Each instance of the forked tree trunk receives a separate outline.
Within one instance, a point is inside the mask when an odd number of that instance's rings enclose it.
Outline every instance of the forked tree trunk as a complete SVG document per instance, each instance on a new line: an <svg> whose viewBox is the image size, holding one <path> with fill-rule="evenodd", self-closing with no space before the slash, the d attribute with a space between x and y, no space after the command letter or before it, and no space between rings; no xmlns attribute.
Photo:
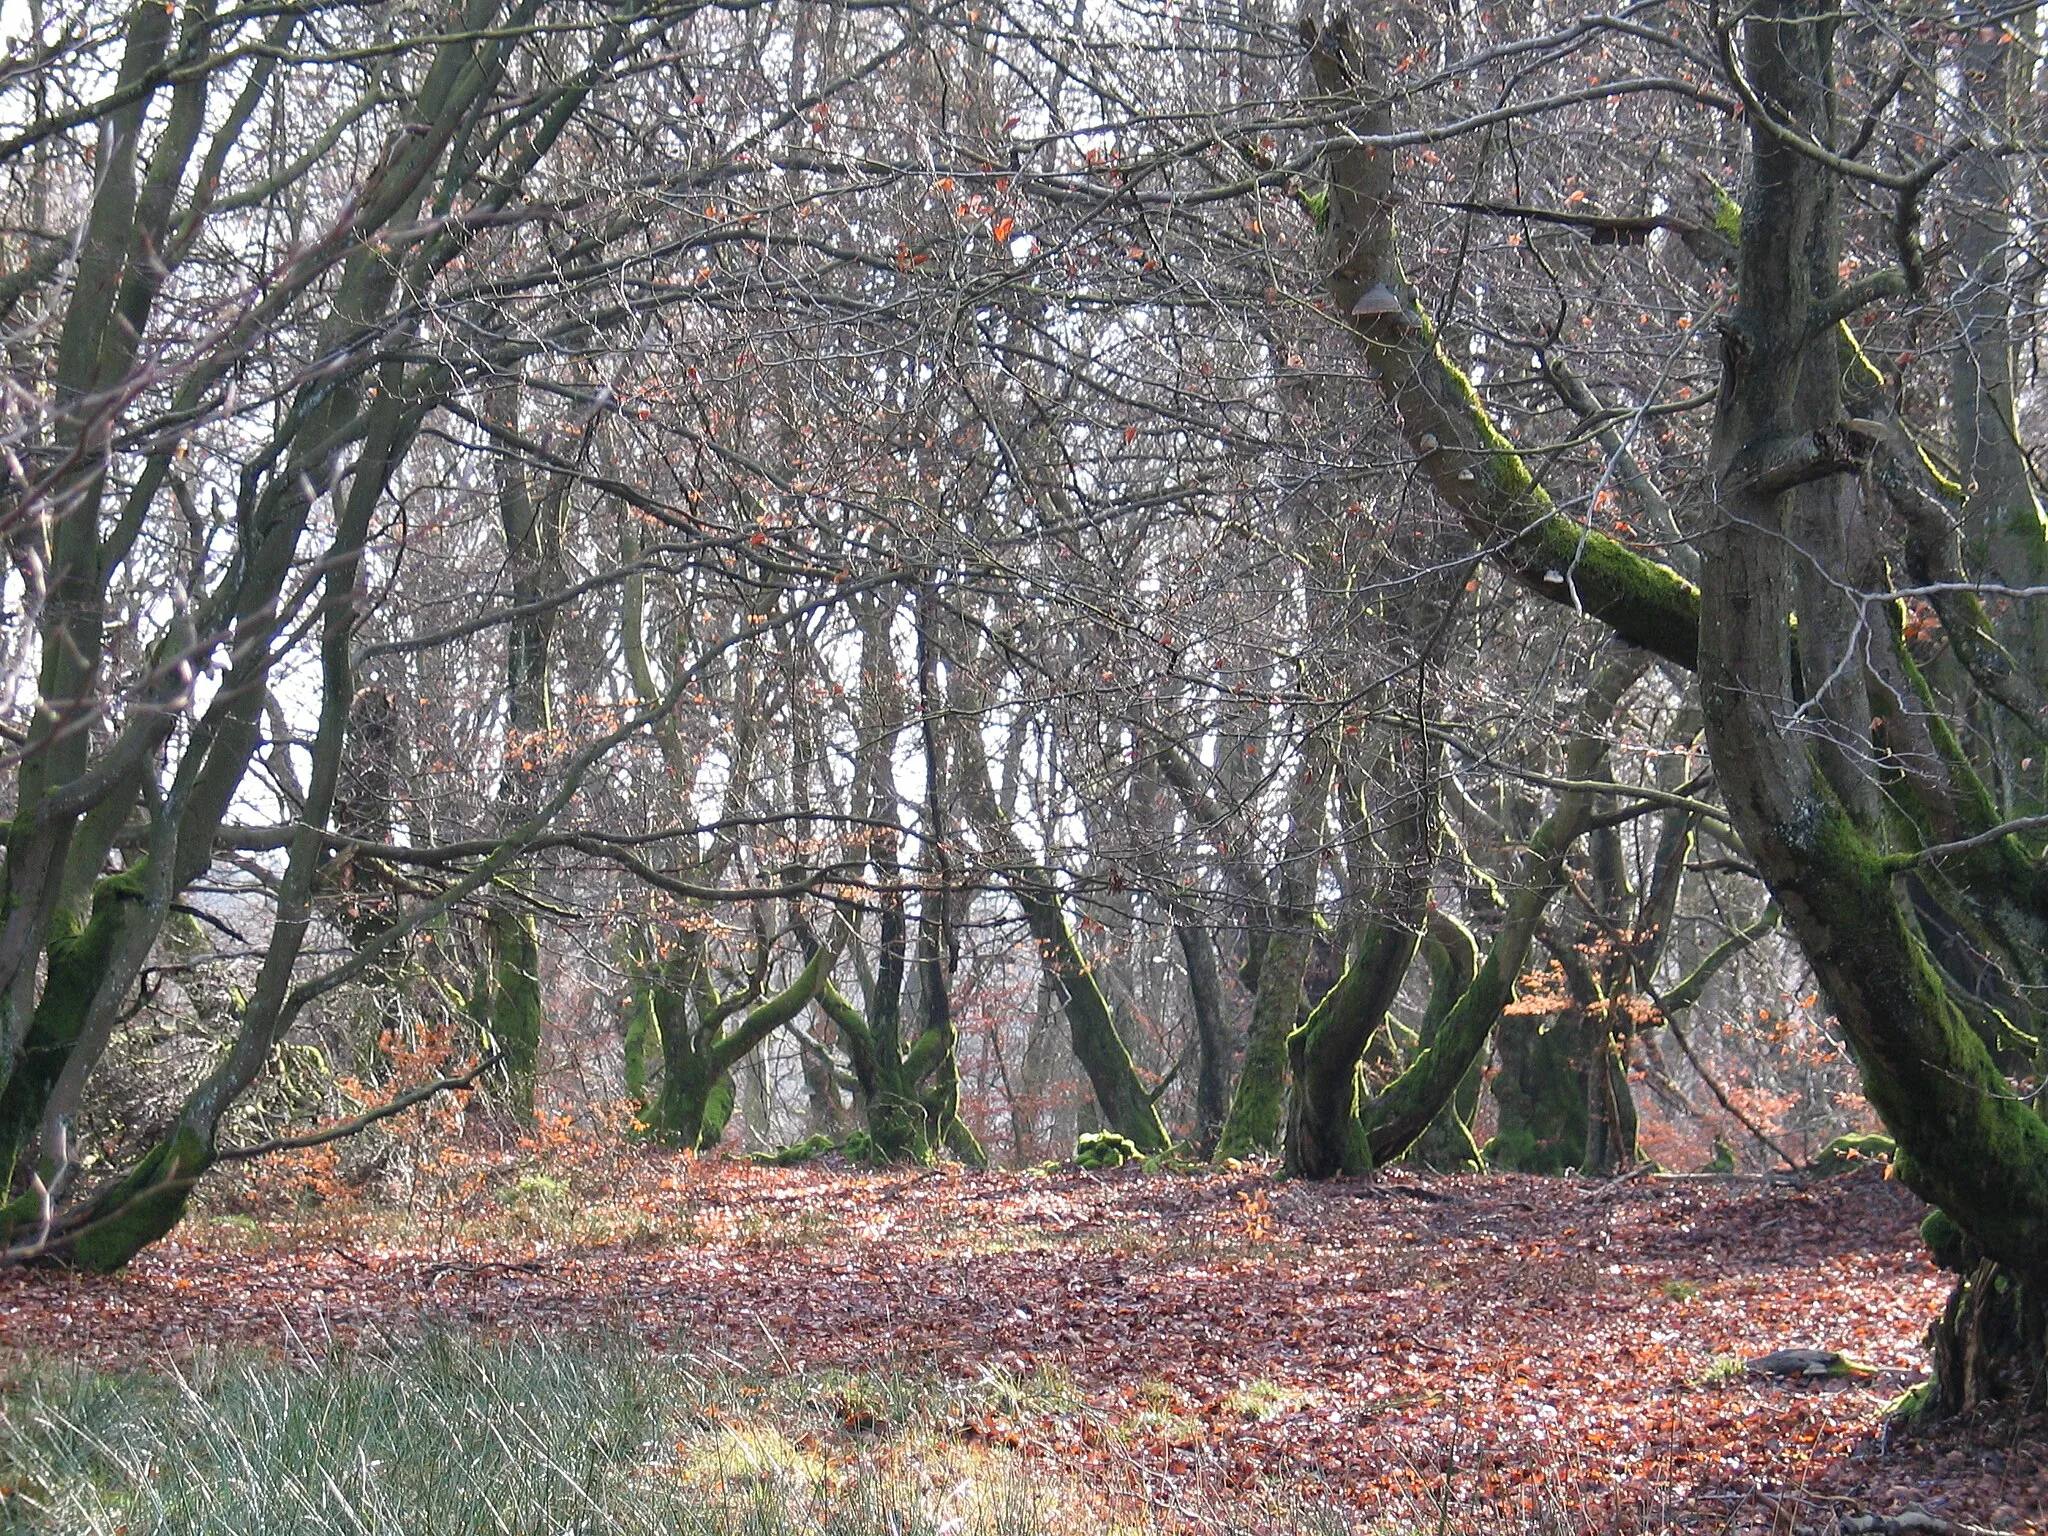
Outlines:
<svg viewBox="0 0 2048 1536"><path fill-rule="evenodd" d="M771 956L767 941L744 988L722 996L713 984L706 942L701 934L684 935L668 962L649 968L640 981L660 1037L664 1079L645 1119L653 1139L690 1150L708 1150L722 1138L735 1106L734 1074L775 1030L795 1019L819 995L833 954L822 947L812 949L798 974L772 995L764 989Z"/></svg>
<svg viewBox="0 0 2048 1536"><path fill-rule="evenodd" d="M1845 587L1882 587L1881 574L1854 565L1865 516L1841 393L1841 349L1831 307L1838 293L1836 175L1787 135L1760 124L1751 132L1752 170L1744 210L1739 303L1726 328L1714 467L1726 518L1712 540L1702 626L1701 679L1710 746L1735 825L1809 958L1862 1070L1867 1098L1900 1143L1899 1173L2031 1291L2048 1284L2048 1125L2014 1094L1933 964L1901 887L1902 862L1891 856L1895 828L1863 763L1872 751L1896 755L1925 840L1939 842L1985 831L1995 817L1904 656L1872 646L1871 672L1842 664L1856 615L1839 612ZM1754 89L1800 134L1831 140L1834 113L1832 44L1838 13L1811 0L1793 0L1746 22L1743 55ZM2039 905L2037 875L1995 898ZM1805 680L1841 679L1812 702ZM2040 910L2017 915L2038 928ZM1796 647L1785 643L1796 612Z"/></svg>
<svg viewBox="0 0 2048 1536"><path fill-rule="evenodd" d="M1431 974L1431 993L1416 1037L1419 1052L1433 1048L1450 1013L1474 979L1478 964L1477 945L1469 931L1449 915L1432 909L1421 946ZM1476 1057L1446 1103L1405 1157L1415 1164L1438 1171L1453 1172L1478 1171L1484 1163L1471 1129L1482 1087L1481 1060Z"/></svg>

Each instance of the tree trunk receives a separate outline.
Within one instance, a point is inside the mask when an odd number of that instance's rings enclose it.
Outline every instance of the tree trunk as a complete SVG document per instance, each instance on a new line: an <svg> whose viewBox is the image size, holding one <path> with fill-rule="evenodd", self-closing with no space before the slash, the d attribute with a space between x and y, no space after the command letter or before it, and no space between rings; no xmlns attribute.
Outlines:
<svg viewBox="0 0 2048 1536"><path fill-rule="evenodd" d="M486 919L488 963L482 1014L492 1047L504 1055L514 1109L529 1119L534 1108L544 1007L541 987L539 931L530 912L504 906L493 906Z"/></svg>
<svg viewBox="0 0 2048 1536"><path fill-rule="evenodd" d="M1183 955L1196 1034L1197 1064L1194 1148L1204 1158L1215 1149L1227 1111L1231 1054L1220 968L1214 941L1207 929L1191 922L1176 924L1175 934Z"/></svg>
<svg viewBox="0 0 2048 1536"><path fill-rule="evenodd" d="M707 942L701 933L682 936L668 961L648 973L643 983L660 1036L664 1078L648 1121L651 1136L664 1143L692 1150L708 1150L722 1140L736 1103L734 1074L774 1031L793 1020L821 994L834 952L807 944L806 963L792 980L774 994L763 998L773 947L764 932L758 958L744 988L724 997L715 990Z"/></svg>
<svg viewBox="0 0 2048 1536"><path fill-rule="evenodd" d="M1106 1124L1148 1154L1165 1150L1170 1143L1152 1098L1141 1081L1129 1049L1118 1030L1115 1015L1068 922L1052 874L1030 857L997 802L984 748L975 727L981 716L962 684L956 682L955 709L962 723L955 731L955 758L959 774L958 793L967 818L988 842L999 873L1017 901L1068 1022L1073 1052L1089 1079Z"/></svg>
<svg viewBox="0 0 2048 1536"><path fill-rule="evenodd" d="M2048 1125L2014 1095L1933 965L1899 888L1899 868L1886 849L1893 826L1862 763L1874 749L1893 755L1935 841L1977 831L1995 818L1924 699L1907 658L1872 647L1873 678L1843 657L1858 632L1844 633L1841 592L1884 584L1880 573L1849 568L1850 549L1864 545L1859 484L1841 471L1843 426L1836 328L1816 322L1838 290L1834 174L1761 124L1752 129L1752 172L1744 211L1739 305L1727 325L1714 469L1727 518L1713 537L1701 634L1701 681L1711 752L1735 826L1811 962L1863 1072L1866 1095L1900 1145L1899 1174L2030 1285L2048 1284ZM1745 59L1754 88L1801 134L1831 134L1834 11L1800 0L1744 24ZM2030 871L1987 896L2016 906L2034 898ZM1806 461L1828 471L1788 486L1786 466ZM1810 706L1800 679L1840 679ZM2002 858L2010 840L1986 839L1990 855ZM1797 647L1786 644L1797 611Z"/></svg>
<svg viewBox="0 0 2048 1536"><path fill-rule="evenodd" d="M1496 1032L1497 1071L1491 1085L1497 1116L1497 1130L1485 1149L1488 1165L1505 1171L1554 1175L1578 1168L1586 1153L1588 1108L1583 1059L1584 1035L1582 1016L1576 1010L1558 1015L1509 1015L1502 1018Z"/></svg>
<svg viewBox="0 0 2048 1536"><path fill-rule="evenodd" d="M1416 1038L1419 1052L1434 1048L1451 1011L1473 981L1478 965L1477 945L1467 928L1447 915L1432 908L1421 945L1432 977L1431 994ZM1482 1086L1481 1061L1475 1057L1446 1104L1406 1155L1410 1162L1440 1172L1474 1172L1484 1165L1471 1128Z"/></svg>
<svg viewBox="0 0 2048 1536"><path fill-rule="evenodd" d="M1558 511L1439 346L1394 258L1393 152L1372 143L1393 121L1369 26L1310 28L1312 64L1324 96L1361 102L1354 140L1330 154L1329 221L1340 235L1330 286L1438 491L1516 579L1698 674L1711 757L1734 828L1812 964L1861 1069L1868 1099L1900 1143L1899 1175L2030 1285L2048 1284L2048 1125L2016 1095L1946 989L1897 888L1903 868L1936 865L1976 909L2006 923L2007 946L2023 959L2048 907L2033 857L2007 832L1904 651L1896 622L1872 640L1854 593L1889 590L1884 572L1857 565L1880 542L1863 525L1856 472L1870 459L1871 427L1841 411L1842 367L1851 349L1838 321L1866 296L1911 287L1913 272L1889 274L1843 297L1835 231L1838 172L1810 147L1835 142L1833 33L1839 13L1813 0L1788 0L1740 22L1751 166L1741 218L1738 302L1725 323L1712 469L1721 516L1705 551L1703 597L1677 576ZM1354 313L1359 297L1378 284L1397 300ZM1902 238L1913 239L1911 204L1900 206ZM1891 773L1880 794L1873 756ZM1962 843L1930 860L1919 849ZM1880 481L1898 465L1879 452Z"/></svg>
<svg viewBox="0 0 2048 1536"><path fill-rule="evenodd" d="M1303 741L1299 768L1290 801L1288 830L1282 865L1274 882L1275 904L1252 964L1253 1001L1245 1055L1216 1150L1217 1158L1236 1158L1279 1149L1285 1122L1289 1040L1308 1008L1303 986L1316 944L1314 891L1324 841L1335 752L1326 730L1311 730Z"/></svg>

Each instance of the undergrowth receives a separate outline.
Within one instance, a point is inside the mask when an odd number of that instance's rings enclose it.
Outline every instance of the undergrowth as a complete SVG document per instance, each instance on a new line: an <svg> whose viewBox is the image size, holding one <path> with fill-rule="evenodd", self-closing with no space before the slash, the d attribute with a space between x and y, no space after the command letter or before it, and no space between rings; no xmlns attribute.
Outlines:
<svg viewBox="0 0 2048 1536"><path fill-rule="evenodd" d="M971 1443L956 1432L967 1419L1023 1404L1056 1408L1062 1389L1052 1380L992 1378L949 1386L898 1377L811 1373L768 1381L701 1370L630 1347L530 1341L501 1347L436 1337L406 1348L293 1364L252 1356L199 1358L167 1372L95 1372L79 1367L15 1362L0 1413L0 1532L103 1536L418 1536L610 1536L1064 1536L1109 1536L1153 1527L1144 1505L1069 1485L1001 1450Z"/></svg>

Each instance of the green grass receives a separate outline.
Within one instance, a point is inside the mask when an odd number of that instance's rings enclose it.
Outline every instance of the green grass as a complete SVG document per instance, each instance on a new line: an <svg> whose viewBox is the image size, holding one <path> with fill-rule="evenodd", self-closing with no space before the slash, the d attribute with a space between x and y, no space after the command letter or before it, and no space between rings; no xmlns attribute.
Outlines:
<svg viewBox="0 0 2048 1536"><path fill-rule="evenodd" d="M1700 1385L1724 1386L1747 1379L1747 1368L1743 1358L1735 1355L1717 1355L1698 1379Z"/></svg>
<svg viewBox="0 0 2048 1536"><path fill-rule="evenodd" d="M773 1380L697 1371L629 1344L591 1346L536 1342L497 1347L439 1338L377 1354L351 1354L305 1366L252 1358L207 1357L175 1371L110 1373L15 1361L0 1410L0 1532L101 1536L200 1533L223 1536L482 1536L585 1536L659 1532L669 1536L1097 1536L1148 1529L1141 1505L1094 1496L958 1436L960 1426L992 1415L1058 1413L1068 1402L1057 1382L988 1377L979 1382L941 1383L891 1375L799 1374Z"/></svg>

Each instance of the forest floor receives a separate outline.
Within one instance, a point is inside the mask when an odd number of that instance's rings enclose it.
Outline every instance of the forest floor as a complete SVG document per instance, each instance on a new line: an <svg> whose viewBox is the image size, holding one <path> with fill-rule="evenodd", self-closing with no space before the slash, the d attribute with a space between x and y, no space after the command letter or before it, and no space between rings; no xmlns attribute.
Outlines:
<svg viewBox="0 0 2048 1536"><path fill-rule="evenodd" d="M468 1209L208 1215L112 1279L35 1271L0 1275L0 1350L115 1369L243 1346L294 1357L441 1330L486 1337L631 1336L692 1362L772 1374L894 1372L1034 1383L959 1418L954 1433L1135 1490L1168 1527L1246 1525L1230 1508L1341 1510L1355 1529L1395 1522L1461 1530L1666 1528L1835 1532L1841 1515L1923 1509L1942 1520L2012 1531L2048 1531L2048 1418L1921 1433L1886 1427L1885 1405L1922 1377L1921 1335L1948 1289L1917 1241L1918 1201L1871 1172L1798 1188L1755 1180L1386 1176L1320 1185L1280 1182L1258 1168L1187 1174L786 1169L648 1154L613 1166L598 1182L530 1173L482 1187ZM1840 1350L1873 1374L1811 1381L1756 1377L1740 1362L1791 1345Z"/></svg>

